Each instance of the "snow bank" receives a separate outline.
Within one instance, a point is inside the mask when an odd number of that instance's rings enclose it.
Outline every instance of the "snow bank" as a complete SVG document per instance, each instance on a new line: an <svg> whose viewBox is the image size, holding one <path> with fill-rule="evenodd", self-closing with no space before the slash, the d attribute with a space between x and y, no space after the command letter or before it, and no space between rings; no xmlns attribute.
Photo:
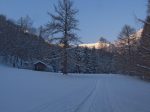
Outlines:
<svg viewBox="0 0 150 112"><path fill-rule="evenodd" d="M60 74L31 71L32 70L26 70L10 68L4 66L0 66L0 112L150 112L150 84L139 80L128 77L117 75L77 75L73 74L68 76L64 76Z"/></svg>

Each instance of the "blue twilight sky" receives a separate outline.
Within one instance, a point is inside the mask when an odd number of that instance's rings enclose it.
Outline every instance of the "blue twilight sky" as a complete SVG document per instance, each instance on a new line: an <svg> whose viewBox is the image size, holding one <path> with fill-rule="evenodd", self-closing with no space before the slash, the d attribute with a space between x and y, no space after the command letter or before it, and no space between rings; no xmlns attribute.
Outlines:
<svg viewBox="0 0 150 112"><path fill-rule="evenodd" d="M77 17L79 20L79 26L80 30L78 34L81 38L81 39L84 43L88 43L97 42L100 37L102 36L109 40L110 41L114 41L117 37L121 29L124 24L128 24L138 29L142 26L135 18L135 14L138 18L145 19L146 15L146 6L147 0L73 0L74 2L74 7L79 10L79 15L78 13ZM45 24L49 21L49 17L47 14L48 11L53 13L53 4L57 4L57 0L0 0L0 14L4 14L9 18L16 20L20 17L22 16L29 15L32 19L34 22L34 26L37 27Z"/></svg>

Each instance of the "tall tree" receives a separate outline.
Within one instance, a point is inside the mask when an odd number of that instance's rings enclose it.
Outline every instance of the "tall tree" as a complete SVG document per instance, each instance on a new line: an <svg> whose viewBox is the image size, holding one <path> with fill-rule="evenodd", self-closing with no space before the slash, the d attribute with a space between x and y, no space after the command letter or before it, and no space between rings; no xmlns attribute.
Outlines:
<svg viewBox="0 0 150 112"><path fill-rule="evenodd" d="M35 34L36 33L36 29L34 28L33 27L33 22L31 18L30 19L30 15L29 17L28 15L24 17L20 17L18 21L17 22L17 23L25 33L30 33Z"/></svg>
<svg viewBox="0 0 150 112"><path fill-rule="evenodd" d="M90 62L91 60L91 72L93 73L97 73L98 65L97 52L95 48L92 48L91 51Z"/></svg>
<svg viewBox="0 0 150 112"><path fill-rule="evenodd" d="M104 37L100 37L99 42L103 43L107 43L108 42Z"/></svg>
<svg viewBox="0 0 150 112"><path fill-rule="evenodd" d="M75 72L80 73L81 73L81 66L82 68L81 62L82 60L81 53L82 55L81 48L78 46L75 48L74 55L75 61L74 59L75 63Z"/></svg>
<svg viewBox="0 0 150 112"><path fill-rule="evenodd" d="M90 58L91 54L90 55L91 51L90 53L91 50L86 47L83 49L83 60L82 61L84 65L83 72L86 73L91 73L91 65L92 67L90 60L91 62Z"/></svg>
<svg viewBox="0 0 150 112"><path fill-rule="evenodd" d="M102 37L100 37L99 42L99 48L102 49L107 49L108 47L109 42L108 42L106 38Z"/></svg>
<svg viewBox="0 0 150 112"><path fill-rule="evenodd" d="M132 47L134 39L135 39L134 35L135 33L135 29L128 25L124 25L118 37L118 43L117 41L118 47L117 45L118 51L117 49L118 53L117 57L118 59L118 63L123 65L120 66L123 71L123 72L128 73L130 74L132 62L133 51ZM122 63L119 62L121 61Z"/></svg>
<svg viewBox="0 0 150 112"><path fill-rule="evenodd" d="M138 62L137 65L138 69L137 69L140 74L141 75L145 77L150 79L150 74L149 76L150 72L150 0L148 0L148 6L147 17L145 21L144 22L144 26L141 39L140 41L139 50L138 48L139 52L139 57L137 58L139 58L137 62Z"/></svg>
<svg viewBox="0 0 150 112"><path fill-rule="evenodd" d="M54 6L56 15L49 13L49 14L51 18L52 19L50 23L47 24L47 30L52 36L52 38L51 39L56 41L60 43L63 48L63 60L62 64L63 66L62 71L63 69L63 74L67 74L68 73L67 68L68 70L68 57L67 48L69 48L70 44L78 41L78 38L74 30L78 30L77 25L78 25L78 21L75 17L78 11L73 8L73 2L70 0L62 0L58 1L58 6Z"/></svg>

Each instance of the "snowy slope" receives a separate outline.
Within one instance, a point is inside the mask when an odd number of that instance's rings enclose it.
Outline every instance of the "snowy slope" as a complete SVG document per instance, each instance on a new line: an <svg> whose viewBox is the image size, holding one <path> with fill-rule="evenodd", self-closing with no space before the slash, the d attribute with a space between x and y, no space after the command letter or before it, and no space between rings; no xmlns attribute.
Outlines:
<svg viewBox="0 0 150 112"><path fill-rule="evenodd" d="M150 83L144 82L137 79L134 79L130 77L118 75L110 75L112 74L106 75L75 75L63 76L60 74L48 73L31 71L27 70L22 70L16 69L0 66L0 112L150 112Z"/></svg>

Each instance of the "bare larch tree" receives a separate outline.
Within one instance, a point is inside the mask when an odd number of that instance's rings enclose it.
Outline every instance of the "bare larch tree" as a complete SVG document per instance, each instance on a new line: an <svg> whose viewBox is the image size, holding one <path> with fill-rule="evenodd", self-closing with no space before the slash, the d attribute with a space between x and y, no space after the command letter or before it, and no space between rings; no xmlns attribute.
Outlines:
<svg viewBox="0 0 150 112"><path fill-rule="evenodd" d="M130 66L134 63L132 63L133 59L133 47L132 45L135 38L134 36L135 30L135 29L128 25L124 25L119 35L118 39L118 43L119 47L118 48L118 53L121 55L119 56L120 58L119 64L121 60L122 61L123 67L122 67L125 73L129 73L130 75L131 69L132 67Z"/></svg>
<svg viewBox="0 0 150 112"><path fill-rule="evenodd" d="M74 43L78 41L78 38L75 32L75 30L78 30L77 26L78 24L78 20L76 19L76 15L78 12L78 10L74 9L73 6L73 2L70 0L61 0L59 1L57 6L54 5L55 12L56 14L47 13L50 15L50 16L52 20L47 25L47 30L51 35L52 36L51 39L53 41L57 41L61 46L63 49L62 58L63 56L62 69L63 74L67 74L68 64L68 56L67 49L69 48L70 44Z"/></svg>

